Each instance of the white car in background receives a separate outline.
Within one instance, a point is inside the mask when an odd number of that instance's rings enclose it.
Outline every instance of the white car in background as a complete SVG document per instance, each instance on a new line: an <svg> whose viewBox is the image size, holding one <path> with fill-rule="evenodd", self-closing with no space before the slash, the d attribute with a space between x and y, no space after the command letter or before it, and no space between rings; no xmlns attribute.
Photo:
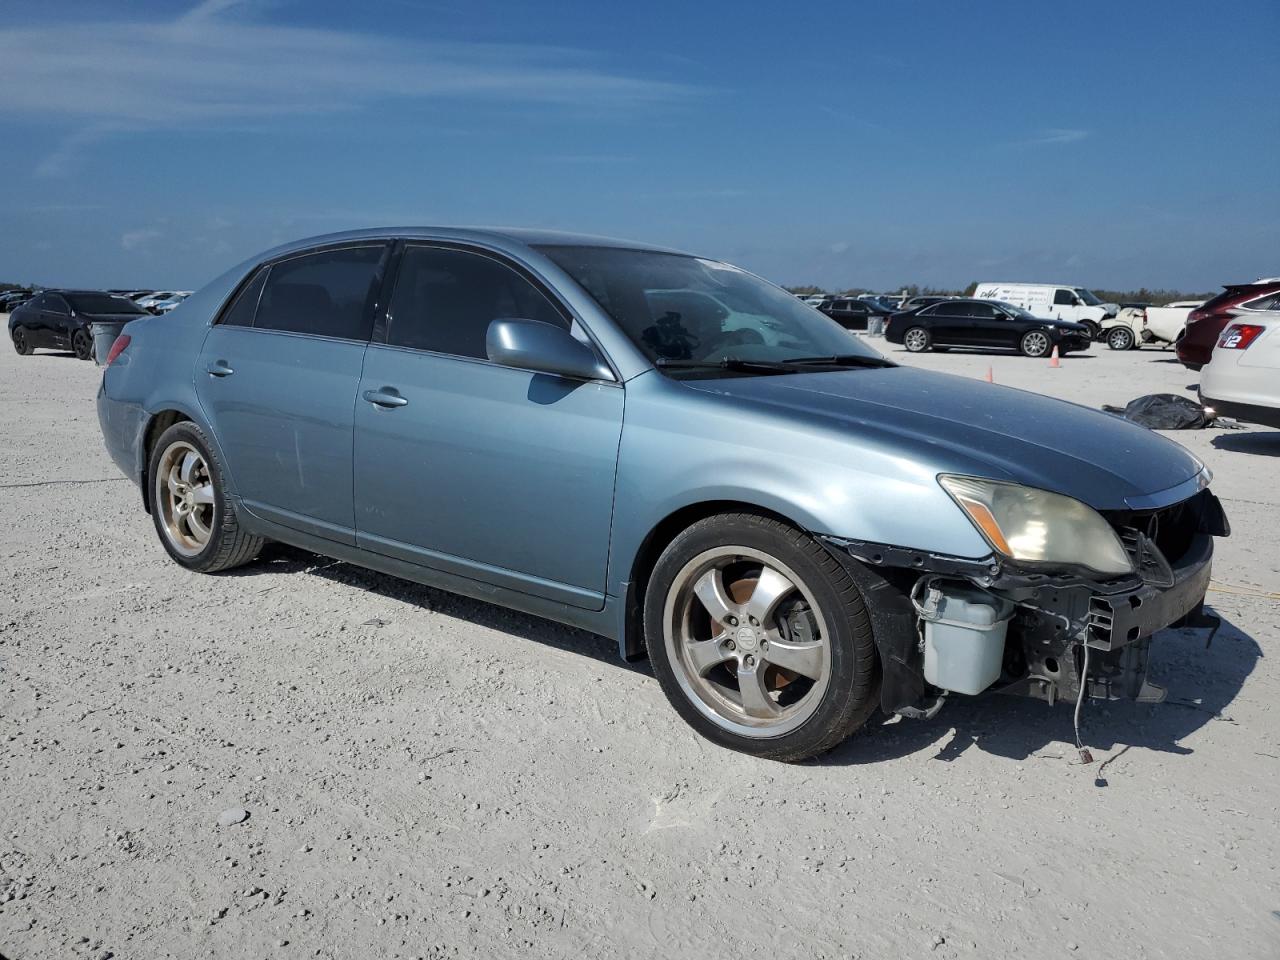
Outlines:
<svg viewBox="0 0 1280 960"><path fill-rule="evenodd" d="M137 298L134 302L148 312L154 312L155 305L171 298L181 291L157 291L149 295Z"/></svg>
<svg viewBox="0 0 1280 960"><path fill-rule="evenodd" d="M1280 429L1280 311L1265 311L1235 316L1222 332L1212 353L1210 364L1202 368L1199 389L1201 403L1215 414Z"/></svg>
<svg viewBox="0 0 1280 960"><path fill-rule="evenodd" d="M1152 344L1166 346L1174 344L1185 328L1187 317L1191 311L1205 303L1199 300L1173 302L1164 306L1124 307L1116 317L1103 321L1100 338L1113 350L1127 350L1142 344Z"/></svg>
<svg viewBox="0 0 1280 960"><path fill-rule="evenodd" d="M166 314L175 308L190 296L190 292L177 292L167 299L154 303L149 309L154 313L160 315Z"/></svg>

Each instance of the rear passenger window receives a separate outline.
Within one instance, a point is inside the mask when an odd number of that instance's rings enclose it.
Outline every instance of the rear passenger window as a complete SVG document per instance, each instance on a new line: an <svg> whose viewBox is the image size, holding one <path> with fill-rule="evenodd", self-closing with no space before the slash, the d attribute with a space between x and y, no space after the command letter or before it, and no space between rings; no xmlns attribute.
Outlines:
<svg viewBox="0 0 1280 960"><path fill-rule="evenodd" d="M231 307L225 312L220 322L226 325L251 327L254 323L255 314L269 267L262 267L240 291Z"/></svg>
<svg viewBox="0 0 1280 960"><path fill-rule="evenodd" d="M369 339L372 300L376 294L375 282L385 245L367 246L321 251L278 262L270 266L260 297L254 326L258 328L354 340Z"/></svg>
<svg viewBox="0 0 1280 960"><path fill-rule="evenodd" d="M529 280L505 264L489 256L459 250L425 246L406 246L387 313L388 344L465 357L488 359L485 344L488 326L495 319L531 319L569 328L569 320Z"/></svg>

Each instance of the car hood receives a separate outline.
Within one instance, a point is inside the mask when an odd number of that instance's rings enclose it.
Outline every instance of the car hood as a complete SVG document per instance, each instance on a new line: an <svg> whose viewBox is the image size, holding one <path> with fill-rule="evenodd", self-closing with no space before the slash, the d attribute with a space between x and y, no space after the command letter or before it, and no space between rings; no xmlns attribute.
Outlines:
<svg viewBox="0 0 1280 960"><path fill-rule="evenodd" d="M1191 481L1205 468L1180 445L1118 417L1041 395L946 374L903 367L685 381L690 388L777 410L819 426L833 427L850 442L850 458L864 447L910 457L937 470L1021 483L1071 496L1099 509L1123 509L1146 504L1147 498Z"/></svg>

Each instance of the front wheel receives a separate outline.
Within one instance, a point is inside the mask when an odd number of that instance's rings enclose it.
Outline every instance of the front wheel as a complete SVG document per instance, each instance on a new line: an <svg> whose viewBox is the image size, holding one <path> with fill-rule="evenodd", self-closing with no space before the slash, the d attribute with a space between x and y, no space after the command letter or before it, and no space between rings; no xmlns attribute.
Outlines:
<svg viewBox="0 0 1280 960"><path fill-rule="evenodd" d="M830 750L862 725L878 705L877 659L867 610L860 592L843 567L813 538L777 520L753 514L724 514L701 520L676 537L659 558L647 589L644 610L645 638L655 674L674 709L701 734L720 745L770 759L795 762Z"/></svg>
<svg viewBox="0 0 1280 960"><path fill-rule="evenodd" d="M242 529L226 487L222 468L202 431L193 423L183 421L170 426L155 443L150 460L148 474L152 517L161 541L171 558L184 567L200 572L211 573L242 565L256 557L264 543L263 539Z"/></svg>
<svg viewBox="0 0 1280 960"><path fill-rule="evenodd" d="M915 353L929 351L932 343L931 334L926 328L916 326L909 329L905 332L903 341L907 351Z"/></svg>
<svg viewBox="0 0 1280 960"><path fill-rule="evenodd" d="M28 356L33 352L33 347L28 333L25 327L18 325L13 328L11 333L11 337L15 350L19 355Z"/></svg>
<svg viewBox="0 0 1280 960"><path fill-rule="evenodd" d="M1041 358L1048 355L1052 347L1051 340L1047 334L1039 330L1033 330L1024 334L1020 342L1020 350L1026 357Z"/></svg>
<svg viewBox="0 0 1280 960"><path fill-rule="evenodd" d="M1091 319L1081 321L1084 326L1088 329L1090 341L1098 341L1101 337L1102 329L1099 323Z"/></svg>
<svg viewBox="0 0 1280 960"><path fill-rule="evenodd" d="M73 333L72 342L72 348L77 359L82 360L91 360L93 356L93 341L92 337L86 329L80 328Z"/></svg>
<svg viewBox="0 0 1280 960"><path fill-rule="evenodd" d="M1126 351L1133 348L1136 342L1135 336L1130 328L1125 326L1119 326L1108 331L1106 341L1109 348L1118 351Z"/></svg>

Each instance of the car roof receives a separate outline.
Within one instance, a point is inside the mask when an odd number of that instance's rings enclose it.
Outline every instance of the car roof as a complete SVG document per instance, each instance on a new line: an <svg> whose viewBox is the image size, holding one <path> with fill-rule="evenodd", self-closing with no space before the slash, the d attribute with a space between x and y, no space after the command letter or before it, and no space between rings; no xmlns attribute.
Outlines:
<svg viewBox="0 0 1280 960"><path fill-rule="evenodd" d="M624 249L684 255L689 255L684 251L636 241L579 233L540 229L492 227L405 226L362 229L319 235L291 242L266 252L257 260L267 259L321 245L351 241L403 238L408 239L470 241L506 247L559 246L579 246Z"/></svg>

